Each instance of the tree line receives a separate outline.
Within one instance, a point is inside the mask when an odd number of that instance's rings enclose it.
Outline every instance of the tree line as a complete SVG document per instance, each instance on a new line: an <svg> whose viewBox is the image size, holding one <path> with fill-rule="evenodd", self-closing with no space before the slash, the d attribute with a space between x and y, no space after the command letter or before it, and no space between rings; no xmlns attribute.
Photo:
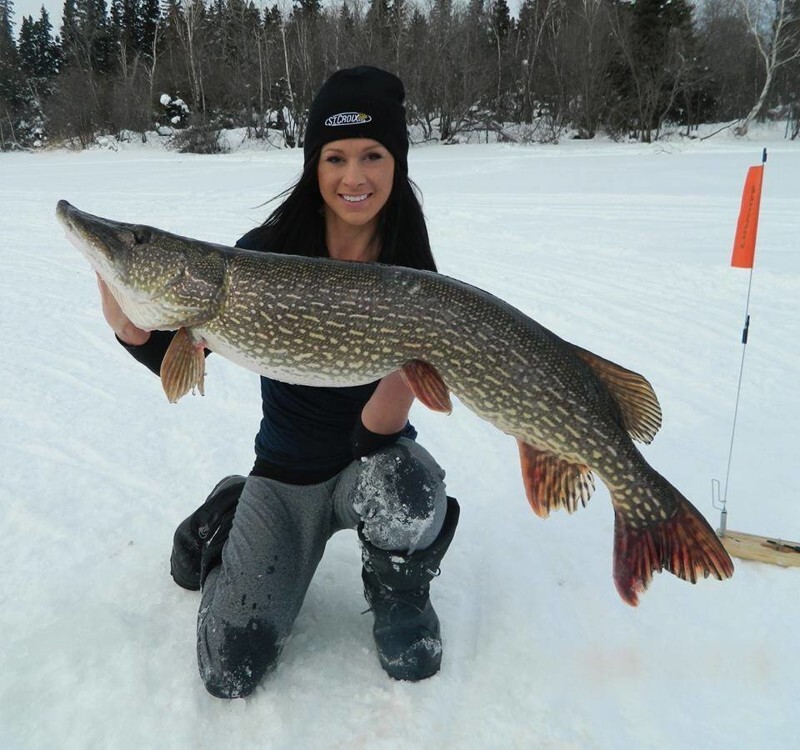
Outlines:
<svg viewBox="0 0 800 750"><path fill-rule="evenodd" d="M102 133L120 136L162 129L189 150L214 150L221 128L245 127L253 138L277 138L287 146L302 146L306 115L314 92L333 70L359 64L373 64L397 73L406 84L408 120L418 138L452 142L474 133L497 139L554 141L563 136L591 138L600 132L649 142L676 126L689 133L701 123L729 123L743 134L754 119L771 115L787 121L787 135L796 138L800 129L800 0L523 0L515 17L504 0L342 0L323 6L321 0L293 0L293 5L258 7L250 0L109 0L64 0L62 25L56 33L44 7L37 18L24 16L15 35L13 0L0 0L0 149L68 141L86 146Z"/></svg>

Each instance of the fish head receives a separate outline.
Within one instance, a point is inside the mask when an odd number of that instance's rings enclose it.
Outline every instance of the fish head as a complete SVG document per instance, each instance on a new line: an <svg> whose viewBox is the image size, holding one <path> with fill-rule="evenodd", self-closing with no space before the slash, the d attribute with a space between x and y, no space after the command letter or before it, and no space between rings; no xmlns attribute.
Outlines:
<svg viewBox="0 0 800 750"><path fill-rule="evenodd" d="M70 241L78 248L105 283L129 319L138 327L148 330L172 330L182 327L198 326L216 315L221 304L227 267L225 255L219 247L176 235L151 227L114 221L82 212L64 200L58 202L56 214Z"/></svg>

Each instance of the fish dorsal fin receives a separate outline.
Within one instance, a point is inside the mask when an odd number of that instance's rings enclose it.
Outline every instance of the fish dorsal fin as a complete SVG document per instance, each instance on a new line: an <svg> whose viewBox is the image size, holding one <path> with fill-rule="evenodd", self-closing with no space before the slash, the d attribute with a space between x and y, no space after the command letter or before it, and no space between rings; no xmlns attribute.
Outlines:
<svg viewBox="0 0 800 750"><path fill-rule="evenodd" d="M626 430L631 437L640 442L650 444L662 424L662 413L657 397L650 383L642 376L582 348L572 345L576 354L589 365L608 390L620 408Z"/></svg>
<svg viewBox="0 0 800 750"><path fill-rule="evenodd" d="M449 394L449 389L435 367L421 360L411 360L403 365L401 372L403 378L416 397L427 407L435 411L443 412L448 414L452 412L452 405Z"/></svg>
<svg viewBox="0 0 800 750"><path fill-rule="evenodd" d="M572 513L581 505L585 506L594 491L594 478L588 466L571 462L561 457L518 439L518 443L524 487L529 502L536 515L546 519L551 511L562 508Z"/></svg>
<svg viewBox="0 0 800 750"><path fill-rule="evenodd" d="M187 329L182 327L175 334L165 354L160 370L162 386L170 403L176 403L179 399L193 388L197 387L202 396L204 392L204 382L205 358L202 343L196 343L192 338Z"/></svg>

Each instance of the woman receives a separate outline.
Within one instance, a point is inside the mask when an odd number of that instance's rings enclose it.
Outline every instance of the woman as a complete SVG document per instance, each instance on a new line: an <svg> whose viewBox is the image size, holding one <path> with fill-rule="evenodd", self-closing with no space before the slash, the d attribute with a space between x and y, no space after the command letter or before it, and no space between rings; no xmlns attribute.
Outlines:
<svg viewBox="0 0 800 750"><path fill-rule="evenodd" d="M364 590L374 617L373 633L381 665L393 678L416 681L437 673L441 662L440 622L429 600L429 585L454 535L459 510L456 501L445 494L444 473L427 451L415 442L416 432L407 419L414 398L398 371L373 384L345 388L321 388L293 385L261 377L263 416L255 443L256 460L250 475L223 478L200 508L176 529L170 569L176 582L187 589L203 588L198 623L198 659L202 679L213 696L232 698L248 695L278 660L328 539L338 529L356 528L362 548ZM312 105L307 126L302 177L265 223L242 237L236 245L246 249L320 256L355 262L382 262L436 271L422 212L408 177L404 92L400 79L377 68L362 67L336 72L322 87ZM147 332L131 324L101 281L104 314L122 344L141 362L157 373L173 332Z"/></svg>

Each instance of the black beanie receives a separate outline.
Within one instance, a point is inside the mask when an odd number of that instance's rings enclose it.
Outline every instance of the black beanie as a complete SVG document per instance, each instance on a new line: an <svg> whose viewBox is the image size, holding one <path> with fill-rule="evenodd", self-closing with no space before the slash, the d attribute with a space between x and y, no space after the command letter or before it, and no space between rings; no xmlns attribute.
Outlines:
<svg viewBox="0 0 800 750"><path fill-rule="evenodd" d="M370 138L382 144L394 157L397 168L404 174L408 172L407 157L409 145L406 127L404 102L405 94L402 81L392 74L374 67L361 66L337 71L325 82L311 105L304 143L304 163L308 162L315 152L327 143L341 139L356 138Z"/></svg>

